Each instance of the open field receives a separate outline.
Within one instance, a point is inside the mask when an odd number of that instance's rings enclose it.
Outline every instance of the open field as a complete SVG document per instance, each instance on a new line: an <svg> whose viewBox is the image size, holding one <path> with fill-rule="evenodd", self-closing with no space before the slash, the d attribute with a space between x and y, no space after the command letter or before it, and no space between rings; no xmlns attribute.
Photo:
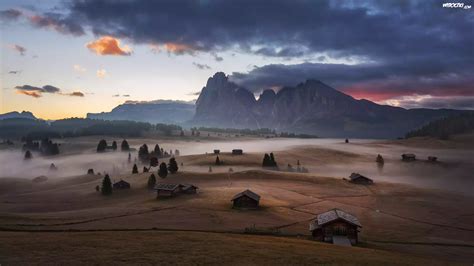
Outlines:
<svg viewBox="0 0 474 266"><path fill-rule="evenodd" d="M430 183L430 178L447 182L447 173L461 173L456 180L466 182L459 185L471 184L467 172L471 164L464 156L473 152L460 149L434 150L436 154L445 154L442 163L433 165L422 161L407 164L398 161L399 152L408 149L398 144L358 141L348 144L330 141L303 146L285 143L270 150L271 141L258 151L245 141L240 142L251 151L241 156L234 156L227 153L220 154L223 166L214 166L215 155L198 153L186 149L186 145L208 150L213 146L236 147L237 142L224 144L190 141L135 139L129 142L135 147L143 143L158 143L168 149L180 149L183 156L178 156L179 172L157 182L196 184L199 188L198 194L157 200L154 193L145 188L149 173L131 174L131 165L126 162L126 154L119 152L97 155L93 150L99 138L68 139L62 147L70 154L47 158L34 158L32 162L48 166L52 159L60 170L45 182L33 183L31 179L14 176L0 178L0 224L1 234L0 263L27 263L30 259L46 263L48 249L59 249L53 243L65 243L61 251L51 254L55 261L61 262L72 256L82 258L77 263L100 261L112 257L116 248L122 263L151 263L157 261L150 246L156 246L161 259L185 263L197 256L199 263L218 263L223 256L232 264L269 264L277 255L283 264L310 264L315 262L341 264L378 264L382 261L397 264L432 264L431 258L440 263L472 263L474 259L474 210L472 194L455 192L454 187L436 187L439 183ZM360 236L361 248L344 248L309 241L308 224L317 214L333 208L339 208L357 216L363 225ZM133 188L127 191L117 191L105 198L94 190L104 176L77 174L76 168L85 172L90 166L101 172L108 171L115 182L122 179L130 183ZM232 209L230 199L245 188L262 195L260 210L246 211ZM377 183L371 186L354 185L343 180L355 169L368 171ZM262 152L273 151L282 171L261 170ZM278 242L269 236L255 236L241 235L247 228L257 228L260 232L280 235ZM296 165L296 160L309 169L310 173L286 172L286 164ZM373 161L375 153L381 153L387 160L383 170L378 169ZM100 251L89 257L83 255L91 252L87 246L101 245ZM27 249L34 250L23 261L18 257ZM212 244L203 255L198 256L200 246ZM416 148L417 154L434 153ZM408 172L409 178L392 180L404 175ZM187 251L186 256L177 257L180 251ZM399 253L403 254L400 260L392 259ZM77 245L84 248L75 250L69 248ZM106 170L113 163L117 164L114 169ZM231 243L233 248L219 249ZM240 256L250 251L248 259ZM213 173L207 171L211 164ZM231 167L235 170L231 173L227 170ZM72 165L75 159L79 166Z"/></svg>
<svg viewBox="0 0 474 266"><path fill-rule="evenodd" d="M138 264L142 265L155 264L167 265L171 264L192 265L251 265L274 264L287 265L291 264L306 265L324 264L359 265L419 265L423 264L442 265L439 261L419 258L415 256L405 256L398 253L364 248L353 248L341 247L305 240L273 237L269 236L257 236L193 232L147 231L115 231L111 232L51 233L0 233L0 250L8 252L8 256L0 253L0 260L7 265L28 263L41 264L50 264L52 260L57 264L79 265L96 263L120 265L125 264ZM25 253L25 248L32 251ZM35 241L31 242L32 237Z"/></svg>

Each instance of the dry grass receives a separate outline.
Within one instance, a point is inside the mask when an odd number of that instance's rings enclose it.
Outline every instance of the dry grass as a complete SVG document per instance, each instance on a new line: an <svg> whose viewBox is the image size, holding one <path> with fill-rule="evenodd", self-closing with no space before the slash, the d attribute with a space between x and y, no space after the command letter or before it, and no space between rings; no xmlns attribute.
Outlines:
<svg viewBox="0 0 474 266"><path fill-rule="evenodd" d="M434 265L441 262L390 252L364 248L351 248L341 247L305 240L279 237L208 233L190 232L145 231L139 232L117 232L55 233L0 233L0 263L8 265L13 264L86 264L132 264L141 265L154 264L167 265L171 264L190 265L311 265L317 264L340 265Z"/></svg>

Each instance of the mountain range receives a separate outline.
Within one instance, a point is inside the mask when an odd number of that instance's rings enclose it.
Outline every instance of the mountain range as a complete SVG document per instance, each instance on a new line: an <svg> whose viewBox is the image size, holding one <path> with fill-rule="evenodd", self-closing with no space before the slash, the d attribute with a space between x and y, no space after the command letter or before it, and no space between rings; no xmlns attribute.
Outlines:
<svg viewBox="0 0 474 266"><path fill-rule="evenodd" d="M271 128L281 131L312 134L324 137L394 138L403 136L406 132L419 127L435 119L463 112L463 111L443 109L409 109L377 104L367 100L359 100L334 89L318 80L308 80L293 87L285 87L276 92L269 90L264 90L256 100L252 92L230 81L224 73L218 72L213 77L209 78L196 103L196 113L191 124L218 127L245 128Z"/></svg>
<svg viewBox="0 0 474 266"><path fill-rule="evenodd" d="M86 118L108 120L128 120L153 123L179 124L183 126L201 126L227 128L247 128L251 129L268 128L283 132L298 133L316 135L322 137L328 137L389 138L402 137L408 132L419 128L434 120L449 116L473 111L466 111L446 109L407 109L385 105L380 105L365 99L358 100L331 87L318 80L310 79L293 87L284 87L276 92L272 90L265 90L256 98L253 93L233 82L223 72L218 72L208 79L207 83L202 89L196 102L161 100L146 102L138 102L128 101L116 107L109 112L95 113L88 113ZM23 111L22 113L13 112L0 115L0 119L13 118L21 118L36 119L32 113Z"/></svg>
<svg viewBox="0 0 474 266"><path fill-rule="evenodd" d="M177 101L167 100L155 100L157 101L143 102L138 102L128 101L114 108L111 112L93 113L88 113L86 117L92 119L113 120L129 120L142 122L157 123L180 124L193 118L195 110L194 102Z"/></svg>
<svg viewBox="0 0 474 266"><path fill-rule="evenodd" d="M15 111L11 112L5 113L4 114L0 114L0 120L7 119L18 118L31 119L35 120L37 119L31 112L25 111L20 112L22 113Z"/></svg>

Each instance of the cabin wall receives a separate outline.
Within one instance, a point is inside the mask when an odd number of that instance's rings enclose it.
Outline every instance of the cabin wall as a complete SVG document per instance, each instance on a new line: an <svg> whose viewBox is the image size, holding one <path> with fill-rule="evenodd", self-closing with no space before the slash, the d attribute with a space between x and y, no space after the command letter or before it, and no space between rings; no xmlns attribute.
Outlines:
<svg viewBox="0 0 474 266"><path fill-rule="evenodd" d="M358 242L358 237L357 226L352 225L352 224L340 221L335 222L324 225L323 226L320 230L321 230L321 234L320 239L321 237L322 241L328 242L332 242L332 237L335 235L340 235L347 236L349 240L350 240L352 244L357 244Z"/></svg>
<svg viewBox="0 0 474 266"><path fill-rule="evenodd" d="M233 207L240 208L257 208L259 204L259 202L246 196L241 196L243 197L238 198L233 201Z"/></svg>

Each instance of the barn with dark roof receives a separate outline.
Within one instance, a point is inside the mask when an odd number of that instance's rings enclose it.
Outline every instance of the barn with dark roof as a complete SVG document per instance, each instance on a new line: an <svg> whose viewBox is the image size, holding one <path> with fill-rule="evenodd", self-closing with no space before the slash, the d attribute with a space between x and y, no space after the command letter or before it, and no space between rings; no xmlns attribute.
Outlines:
<svg viewBox="0 0 474 266"><path fill-rule="evenodd" d="M233 202L233 208L234 208L254 209L259 207L260 196L257 194L247 189L247 190L244 191L237 194L233 197L231 201Z"/></svg>
<svg viewBox="0 0 474 266"><path fill-rule="evenodd" d="M123 180L121 180L113 184L113 189L130 189L130 184L127 182Z"/></svg>
<svg viewBox="0 0 474 266"><path fill-rule="evenodd" d="M358 173L352 173L349 178L350 180L350 182L357 184L368 185L373 184L373 180L369 178Z"/></svg>
<svg viewBox="0 0 474 266"><path fill-rule="evenodd" d="M181 186L180 184L168 183L160 183L155 186L155 189L157 193L157 198L160 197L171 197L181 192Z"/></svg>
<svg viewBox="0 0 474 266"><path fill-rule="evenodd" d="M348 243L348 245L353 245L358 243L358 238L359 228L362 227L358 219L353 215L339 209L333 209L326 212L317 215L316 219L311 222L309 226L309 230L310 230L314 239L321 241L333 243L337 244L340 243Z"/></svg>

